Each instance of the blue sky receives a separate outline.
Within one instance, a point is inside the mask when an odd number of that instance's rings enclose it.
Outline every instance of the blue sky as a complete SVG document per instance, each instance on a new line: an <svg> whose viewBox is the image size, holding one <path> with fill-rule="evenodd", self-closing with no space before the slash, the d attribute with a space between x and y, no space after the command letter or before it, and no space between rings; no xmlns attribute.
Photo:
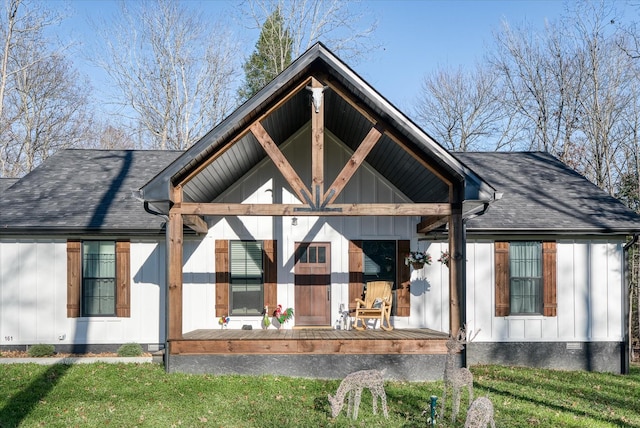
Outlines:
<svg viewBox="0 0 640 428"><path fill-rule="evenodd" d="M366 60L349 65L380 93L402 110L409 110L414 101L424 76L435 71L439 67L470 67L487 51L486 46L492 44L492 32L498 29L503 19L513 25L525 22L542 29L545 19L555 20L560 18L564 10L564 2L557 0L405 0L365 0L361 5L377 18L379 24L375 35L384 48L372 53ZM107 17L117 11L117 2L113 0L70 0L71 16L66 22L66 28L72 29L79 38L86 40L95 37L87 20ZM231 0L210 0L192 3L202 8L213 17L219 17L229 22L237 3ZM252 51L257 35L235 27L236 36L244 45L246 56Z"/></svg>
<svg viewBox="0 0 640 428"><path fill-rule="evenodd" d="M460 66L470 68L480 59L492 43L492 33L499 28L502 21L506 20L513 25L526 21L537 28L544 28L545 19L553 20L559 19L564 9L562 1L550 0L474 1L470 0L392 1L377 0L368 2L379 19L378 37L386 47L377 57L355 67L357 72L375 88L398 107L402 109L412 103L425 75L443 67L456 68Z"/></svg>

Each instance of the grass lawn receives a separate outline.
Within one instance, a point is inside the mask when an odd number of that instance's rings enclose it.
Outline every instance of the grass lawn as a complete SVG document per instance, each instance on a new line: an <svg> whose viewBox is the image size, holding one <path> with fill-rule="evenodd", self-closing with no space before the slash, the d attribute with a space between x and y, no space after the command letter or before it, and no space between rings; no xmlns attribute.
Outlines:
<svg viewBox="0 0 640 428"><path fill-rule="evenodd" d="M346 418L344 411L335 419L331 418L327 394L334 394L340 381L315 380L265 376L260 377L166 374L162 366L155 364L95 364L41 366L33 364L0 365L0 427L103 427L333 427L426 427L426 419L420 414L427 408L430 395L442 396L442 382L410 383L386 381L385 386L389 408L389 420L372 414L371 396L365 389L357 421ZM496 427L640 427L640 368L634 367L631 374L627 376L593 373L538 370L492 366L472 366L476 396L488 395L494 403ZM463 426L468 398L463 394L460 414L454 425L449 422L450 410L437 422L441 427Z"/></svg>

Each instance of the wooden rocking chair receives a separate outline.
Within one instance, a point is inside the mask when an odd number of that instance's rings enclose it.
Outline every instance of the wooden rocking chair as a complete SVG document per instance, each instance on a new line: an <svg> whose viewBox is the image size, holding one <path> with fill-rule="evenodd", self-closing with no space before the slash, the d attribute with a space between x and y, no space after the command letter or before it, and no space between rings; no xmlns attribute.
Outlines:
<svg viewBox="0 0 640 428"><path fill-rule="evenodd" d="M368 282L365 294L365 299L356 299L356 303L354 328L358 330L363 330L367 328L366 323L368 319L378 319L380 322L380 328L390 332L393 328L390 324L390 316L392 304L392 282L386 281L375 281Z"/></svg>

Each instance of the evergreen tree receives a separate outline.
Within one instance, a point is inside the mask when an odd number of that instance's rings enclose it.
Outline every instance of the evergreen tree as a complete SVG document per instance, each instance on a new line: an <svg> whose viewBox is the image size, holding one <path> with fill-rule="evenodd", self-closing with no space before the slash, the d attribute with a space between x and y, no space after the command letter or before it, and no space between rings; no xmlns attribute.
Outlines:
<svg viewBox="0 0 640 428"><path fill-rule="evenodd" d="M245 73L245 83L239 90L239 95L242 101L249 99L271 81L291 63L291 55L293 40L289 31L286 27L280 8L276 8L276 10L267 18L262 27L260 35L254 51L243 66Z"/></svg>

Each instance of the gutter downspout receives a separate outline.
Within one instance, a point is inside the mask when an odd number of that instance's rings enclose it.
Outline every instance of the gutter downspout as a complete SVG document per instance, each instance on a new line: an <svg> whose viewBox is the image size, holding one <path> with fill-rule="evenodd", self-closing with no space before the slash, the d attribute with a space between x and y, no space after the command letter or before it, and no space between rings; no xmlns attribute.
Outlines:
<svg viewBox="0 0 640 428"><path fill-rule="evenodd" d="M169 267L166 259L169 252L169 229L168 227L169 219L167 215L151 209L148 201L143 201L144 208L147 213L158 216L165 220L165 297L165 303L164 318L165 330L164 341L165 345L164 360L165 372L168 372L170 367L169 362L170 356L168 339L169 323L169 292L168 287Z"/></svg>
<svg viewBox="0 0 640 428"><path fill-rule="evenodd" d="M466 249L467 245L467 222L472 219L485 214L489 209L491 202L501 199L504 194L495 192L493 201L489 202L484 202L482 210L467 217L462 219L462 230L463 240L465 245L462 249L462 260L465 261L462 265L463 278L466 280L462 291L463 293L462 299L459 303L461 308L462 318L462 325L466 325L467 317L467 305L466 307L467 288L466 284L467 278L467 271L466 267L467 253ZM470 341L465 348L461 356L462 360L462 367L468 367L467 363Z"/></svg>
<svg viewBox="0 0 640 428"><path fill-rule="evenodd" d="M632 321L631 298L632 292L630 288L629 252L633 245L637 243L640 237L638 233L635 233L631 241L627 243L623 246L624 285L628 291L625 295L627 300L624 305L626 313L627 322L624 327L626 331L622 334L625 339L625 344L624 342L625 352L622 354L627 356L622 360L622 370L623 374L629 374L629 367L632 355L632 346L631 348L632 340L632 330L631 325Z"/></svg>

